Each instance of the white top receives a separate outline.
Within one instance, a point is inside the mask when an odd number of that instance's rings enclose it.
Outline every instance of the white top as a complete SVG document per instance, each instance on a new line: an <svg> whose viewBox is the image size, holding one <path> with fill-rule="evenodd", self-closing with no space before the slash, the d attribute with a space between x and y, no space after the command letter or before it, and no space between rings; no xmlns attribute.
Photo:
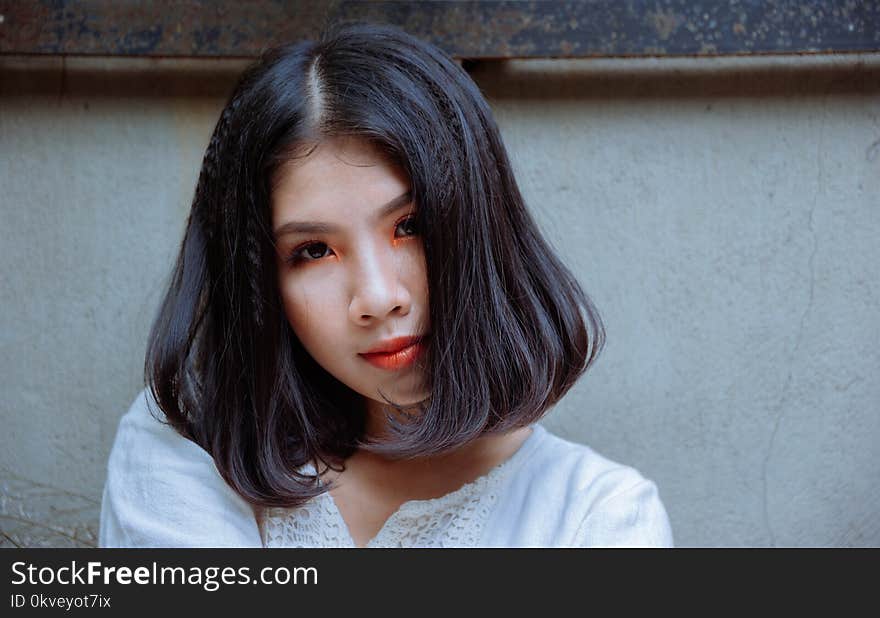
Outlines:
<svg viewBox="0 0 880 618"><path fill-rule="evenodd" d="M407 501L390 517L368 547L672 547L673 540L668 518L654 485L635 470L604 458L589 448L563 440L536 423L531 434L512 457L483 476L438 499ZM225 483L207 452L152 416L149 409L162 413L146 389L139 395L121 421L110 456L102 504L99 539L100 547L352 547L356 546L330 494L326 492L296 509L254 509Z"/></svg>

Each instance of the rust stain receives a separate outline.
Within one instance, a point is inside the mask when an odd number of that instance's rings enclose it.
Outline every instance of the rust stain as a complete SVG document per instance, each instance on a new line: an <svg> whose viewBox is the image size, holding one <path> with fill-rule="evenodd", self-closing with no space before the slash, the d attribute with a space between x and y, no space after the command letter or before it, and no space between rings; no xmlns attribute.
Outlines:
<svg viewBox="0 0 880 618"><path fill-rule="evenodd" d="M649 13L649 19L653 27L661 40L667 40L677 28L679 24L679 20L673 11L661 11L663 12Z"/></svg>
<svg viewBox="0 0 880 618"><path fill-rule="evenodd" d="M716 45L711 43L703 43L700 48L698 54L701 55L718 55L718 49Z"/></svg>

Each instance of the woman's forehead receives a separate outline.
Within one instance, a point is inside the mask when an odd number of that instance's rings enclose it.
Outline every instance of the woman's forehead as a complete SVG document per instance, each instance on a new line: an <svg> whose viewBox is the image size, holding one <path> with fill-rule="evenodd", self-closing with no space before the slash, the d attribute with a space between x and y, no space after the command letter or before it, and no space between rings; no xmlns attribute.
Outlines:
<svg viewBox="0 0 880 618"><path fill-rule="evenodd" d="M401 172L393 162L374 145L361 138L345 137L325 140L305 148L297 148L302 154L293 156L280 166L274 176L274 188L278 189L283 185L289 186L293 185L298 189L323 189L328 188L327 180L332 180L329 186L344 180L356 180L384 174L396 175Z"/></svg>
<svg viewBox="0 0 880 618"><path fill-rule="evenodd" d="M404 172L371 144L363 140L346 139L320 143L308 156L290 161L278 170L272 195L274 224L283 224L285 219L293 217L325 218L329 216L360 216L365 208L379 207L409 190L409 182Z"/></svg>

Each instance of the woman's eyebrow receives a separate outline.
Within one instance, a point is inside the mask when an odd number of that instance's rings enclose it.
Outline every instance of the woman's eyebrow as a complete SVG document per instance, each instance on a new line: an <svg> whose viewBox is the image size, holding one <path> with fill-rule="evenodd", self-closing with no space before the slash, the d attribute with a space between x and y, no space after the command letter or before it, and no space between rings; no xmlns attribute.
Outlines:
<svg viewBox="0 0 880 618"><path fill-rule="evenodd" d="M294 233L317 234L325 233L326 234L339 231L340 227L334 224L322 222L289 221L276 229L273 233L276 238L288 234ZM412 199L412 190L407 192L395 198L379 208L373 218L374 221L379 221L410 203Z"/></svg>

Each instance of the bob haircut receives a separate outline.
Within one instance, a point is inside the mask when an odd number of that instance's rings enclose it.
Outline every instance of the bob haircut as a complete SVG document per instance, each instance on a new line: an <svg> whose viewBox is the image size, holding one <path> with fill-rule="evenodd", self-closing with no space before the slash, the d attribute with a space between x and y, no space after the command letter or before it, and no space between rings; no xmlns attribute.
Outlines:
<svg viewBox="0 0 880 618"><path fill-rule="evenodd" d="M481 436L532 424L563 396L592 363L605 342L599 315L569 270L554 255L526 209L490 108L467 73L444 52L393 27L349 22L322 36L318 42L306 41L269 50L244 72L217 122L205 154L179 255L150 334L145 365L145 381L171 427L209 452L224 480L250 504L266 507L294 507L329 489L303 465L339 467L359 447L392 457L416 457L448 451ZM327 373L303 348L285 317L277 277L276 249L271 231L272 177L282 164L324 139L350 135L369 141L409 176L426 263L432 339L425 369L429 397L419 405L419 413L389 418L389 441L365 442L365 399Z"/></svg>

